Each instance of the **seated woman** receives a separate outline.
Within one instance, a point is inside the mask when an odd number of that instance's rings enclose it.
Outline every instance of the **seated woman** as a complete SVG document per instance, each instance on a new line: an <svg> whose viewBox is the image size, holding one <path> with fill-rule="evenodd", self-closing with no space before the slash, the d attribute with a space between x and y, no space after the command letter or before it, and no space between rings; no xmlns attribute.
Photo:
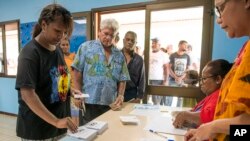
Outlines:
<svg viewBox="0 0 250 141"><path fill-rule="evenodd" d="M196 127L203 123L206 123L213 120L214 114L219 93L219 90L223 79L232 66L228 61L222 59L218 59L218 60L211 61L207 63L202 72L202 76L200 79L201 90L206 96L203 100L198 103L191 111L184 111L177 113L174 121L173 124L176 128L187 127Z"/></svg>

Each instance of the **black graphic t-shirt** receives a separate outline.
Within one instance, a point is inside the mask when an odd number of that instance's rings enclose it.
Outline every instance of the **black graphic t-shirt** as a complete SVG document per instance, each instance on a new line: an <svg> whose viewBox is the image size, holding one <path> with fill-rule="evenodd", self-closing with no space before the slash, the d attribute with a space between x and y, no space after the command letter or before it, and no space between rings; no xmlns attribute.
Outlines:
<svg viewBox="0 0 250 141"><path fill-rule="evenodd" d="M16 88L18 91L18 97L19 109L17 121L17 136L27 139L31 139L35 140L51 138L66 133L66 129L58 129L45 121L35 114L31 110L21 98L20 89L25 87L34 89L41 101L50 112L54 114L57 118L61 118L65 117L70 116L70 104L69 99L70 79L70 75L66 65L64 61L62 51L58 48L52 52L44 48L36 41L32 39L22 50L19 56L18 61L18 70L16 80Z"/></svg>
<svg viewBox="0 0 250 141"><path fill-rule="evenodd" d="M173 71L177 76L181 76L184 75L185 71L189 68L187 67L190 66L190 59L189 55L185 54L181 55L178 55L176 51L175 53L171 54L170 57L170 64L172 64L172 67L171 68Z"/></svg>

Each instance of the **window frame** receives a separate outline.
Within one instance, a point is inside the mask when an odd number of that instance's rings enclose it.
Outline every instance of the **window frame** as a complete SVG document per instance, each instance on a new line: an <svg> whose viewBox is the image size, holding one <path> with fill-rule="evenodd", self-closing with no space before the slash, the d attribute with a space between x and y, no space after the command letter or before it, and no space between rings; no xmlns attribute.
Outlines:
<svg viewBox="0 0 250 141"><path fill-rule="evenodd" d="M86 26L87 26L86 30L87 40L91 40L92 35L91 32L92 34L91 29L91 23L92 19L91 16L91 12L89 11L87 12L80 12L72 13L73 19L76 18L86 17L87 21Z"/></svg>
<svg viewBox="0 0 250 141"><path fill-rule="evenodd" d="M146 32L145 39L145 74L148 74L149 62L150 34L150 11L164 10L178 8L184 8L194 6L204 6L203 17L202 41L201 47L201 53L200 70L199 74L201 74L202 69L209 60L211 60L212 56L212 42L213 36L214 18L212 8L213 10L213 5L212 1L202 0L197 1L197 0L178 0L174 1L170 1L169 3L153 4L147 5L146 10L146 21L145 34ZM165 96L172 96L185 97L201 99L204 97L200 89L200 86L195 88L191 87L176 87L160 86L156 86L148 85L148 75L146 75L147 84L146 85L146 92L149 94ZM144 98L144 102L146 102L147 98ZM167 95L164 93L168 93Z"/></svg>
<svg viewBox="0 0 250 141"><path fill-rule="evenodd" d="M3 54L4 68L4 72L2 73L0 73L0 77L12 78L16 78L16 75L8 75L7 72L8 72L7 67L7 59L6 50L7 52L6 45L6 36L5 31L6 33L5 25L8 24L13 23L17 23L17 27L18 41L18 54L19 54L21 49L20 40L20 20L10 20L12 21L8 21L0 22L0 27L4 27L2 29L2 38L3 50ZM18 57L17 58L18 60Z"/></svg>
<svg viewBox="0 0 250 141"><path fill-rule="evenodd" d="M143 99L143 103L147 103L148 95L151 94L165 96L173 96L184 97L195 98L199 100L206 96L200 91L200 86L195 88L191 87L179 87L157 86L153 86L148 84L148 79L149 59L150 37L150 12L154 10L164 10L178 8L185 8L195 6L203 6L204 10L203 11L203 22L201 51L200 70L199 74L201 74L202 69L205 65L212 57L213 35L214 24L213 5L213 1L207 0L167 0L163 1L158 1L141 3L124 5L120 6L116 6L92 9L92 13L93 23L92 30L93 32L92 39L97 39L98 31L99 31L100 15L105 13L128 12L126 11L139 10L143 9L146 11L145 20L145 52L144 56L146 80L146 91L145 96Z"/></svg>

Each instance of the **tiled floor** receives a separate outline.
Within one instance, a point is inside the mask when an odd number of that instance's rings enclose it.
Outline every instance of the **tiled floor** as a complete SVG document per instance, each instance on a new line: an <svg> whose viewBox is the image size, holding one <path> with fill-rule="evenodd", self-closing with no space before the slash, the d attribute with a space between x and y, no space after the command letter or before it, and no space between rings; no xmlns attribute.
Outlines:
<svg viewBox="0 0 250 141"><path fill-rule="evenodd" d="M20 141L20 137L19 139L16 135L15 129L16 131L16 118L15 116L11 116L2 114L0 114L0 141Z"/></svg>

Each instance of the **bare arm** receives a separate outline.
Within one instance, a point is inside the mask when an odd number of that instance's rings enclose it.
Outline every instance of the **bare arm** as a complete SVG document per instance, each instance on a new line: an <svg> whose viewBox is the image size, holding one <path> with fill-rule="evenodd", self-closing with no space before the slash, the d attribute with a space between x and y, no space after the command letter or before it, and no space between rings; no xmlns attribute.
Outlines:
<svg viewBox="0 0 250 141"><path fill-rule="evenodd" d="M79 70L74 69L73 73L74 77L73 76L74 80L73 78L74 87L72 92L76 93L75 94L83 92L82 91L82 81L83 77L82 76L82 72L78 71ZM74 99L74 104L78 107L85 110L84 99Z"/></svg>
<svg viewBox="0 0 250 141"><path fill-rule="evenodd" d="M164 83L163 81L164 85L167 85L168 84L169 74L169 64L167 63L168 64L164 64L163 68L164 66Z"/></svg>
<svg viewBox="0 0 250 141"><path fill-rule="evenodd" d="M249 126L250 122L250 115L248 114L242 114L238 116L233 118L224 119L214 120L213 122L213 126L212 126L215 133L220 133L229 134L230 130L229 131L230 125L234 125L235 124L237 125L248 124Z"/></svg>
<svg viewBox="0 0 250 141"><path fill-rule="evenodd" d="M52 114L44 105L40 100L36 93L35 94L35 90L30 88L21 88L21 96L23 100L33 112L45 121L54 126L58 128L68 128L73 132L75 132L77 130L77 126L74 124L70 118L59 119Z"/></svg>
<svg viewBox="0 0 250 141"><path fill-rule="evenodd" d="M175 80L176 76L172 69L171 70L172 64L169 63L168 67L169 65L169 72L170 76L174 78Z"/></svg>
<svg viewBox="0 0 250 141"><path fill-rule="evenodd" d="M190 126L191 124L200 125L200 112L192 112L188 111L185 111L181 112L177 114L173 123L173 124L176 128L187 127L185 126Z"/></svg>
<svg viewBox="0 0 250 141"><path fill-rule="evenodd" d="M74 88L77 90L81 91L83 83L82 85L82 82L83 76L81 71L79 71L75 69L73 75L74 73L74 79L73 80L74 84Z"/></svg>
<svg viewBox="0 0 250 141"><path fill-rule="evenodd" d="M118 87L117 90L118 88L117 92L118 94L116 99L114 103L116 105L122 105L123 103L124 98L124 94L126 86L126 81L122 81L118 83Z"/></svg>
<svg viewBox="0 0 250 141"><path fill-rule="evenodd" d="M210 138L214 138L218 133L227 134L229 134L230 130L230 125L238 124L250 124L250 115L248 114L242 114L238 116L233 118L219 119L213 121L205 124L203 124L197 129L193 129L188 131L185 136L186 140L191 141L196 140L197 138L201 140L206 140Z"/></svg>

